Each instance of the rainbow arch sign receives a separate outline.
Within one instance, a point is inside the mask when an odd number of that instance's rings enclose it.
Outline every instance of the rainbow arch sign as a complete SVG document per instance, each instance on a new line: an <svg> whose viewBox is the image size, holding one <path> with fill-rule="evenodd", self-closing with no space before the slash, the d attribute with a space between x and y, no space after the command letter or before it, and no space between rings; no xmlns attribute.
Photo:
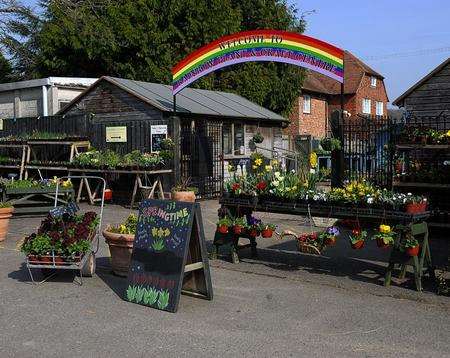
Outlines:
<svg viewBox="0 0 450 358"><path fill-rule="evenodd" d="M320 73L342 83L344 82L343 50L323 41L307 36L291 32L274 30L253 30L234 34L222 37L196 50L181 61L172 69L173 81L172 86L174 95L190 84L202 77L219 69L239 63L261 61L269 61L286 63L309 69Z"/></svg>

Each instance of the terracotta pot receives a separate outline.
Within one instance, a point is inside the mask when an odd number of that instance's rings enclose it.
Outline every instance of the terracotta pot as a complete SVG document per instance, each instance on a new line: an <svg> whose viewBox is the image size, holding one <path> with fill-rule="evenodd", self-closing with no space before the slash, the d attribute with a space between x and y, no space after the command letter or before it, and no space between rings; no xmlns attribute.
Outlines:
<svg viewBox="0 0 450 358"><path fill-rule="evenodd" d="M218 232L222 234L227 234L229 230L228 226L224 225L221 225L217 227Z"/></svg>
<svg viewBox="0 0 450 358"><path fill-rule="evenodd" d="M269 229L265 229L261 231L261 236L264 238L271 238L273 234L273 230Z"/></svg>
<svg viewBox="0 0 450 358"><path fill-rule="evenodd" d="M414 247L410 247L406 248L406 254L409 256L418 256L420 247L419 245L418 245Z"/></svg>
<svg viewBox="0 0 450 358"><path fill-rule="evenodd" d="M382 249L387 249L391 246L389 244L385 244L383 240L384 239L378 238L376 239L377 245L378 247Z"/></svg>
<svg viewBox="0 0 450 358"><path fill-rule="evenodd" d="M6 239L6 238L8 231L9 225L9 221L11 217L14 210L14 208L12 207L9 207L5 208L0 208L0 242Z"/></svg>
<svg viewBox="0 0 450 358"><path fill-rule="evenodd" d="M196 197L194 192L192 191L174 191L172 194L172 200L177 201L191 202L195 202Z"/></svg>
<svg viewBox="0 0 450 358"><path fill-rule="evenodd" d="M355 249L359 249L363 248L365 242L364 240L360 240L356 242L351 244L352 248Z"/></svg>
<svg viewBox="0 0 450 358"><path fill-rule="evenodd" d="M113 272L117 275L125 278L128 274L134 240L135 235L131 234L120 234L111 232L106 229L103 231L103 235L106 241L109 246L111 257L111 263Z"/></svg>
<svg viewBox="0 0 450 358"><path fill-rule="evenodd" d="M240 225L235 225L233 228L233 230L234 234L238 235L242 234L243 231L243 227Z"/></svg>
<svg viewBox="0 0 450 358"><path fill-rule="evenodd" d="M111 189L105 189L104 196L104 200L111 200L112 198L112 194L113 194Z"/></svg>
<svg viewBox="0 0 450 358"><path fill-rule="evenodd" d="M65 260L61 257L59 256L55 256L55 265L59 265L57 266L63 265L65 264Z"/></svg>
<svg viewBox="0 0 450 358"><path fill-rule="evenodd" d="M422 213L422 212L426 211L427 205L427 203L426 202L422 202L420 203L408 203L405 208L407 213L413 214Z"/></svg>
<svg viewBox="0 0 450 358"><path fill-rule="evenodd" d="M325 244L328 246L334 246L336 243L336 237L332 236L334 237L330 237L326 239Z"/></svg>

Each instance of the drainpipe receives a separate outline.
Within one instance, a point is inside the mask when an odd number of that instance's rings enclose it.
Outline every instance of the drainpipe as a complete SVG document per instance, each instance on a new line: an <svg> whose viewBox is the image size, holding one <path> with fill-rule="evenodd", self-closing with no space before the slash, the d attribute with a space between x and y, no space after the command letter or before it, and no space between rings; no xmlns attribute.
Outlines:
<svg viewBox="0 0 450 358"><path fill-rule="evenodd" d="M42 115L44 116L48 116L48 94L47 87L48 86L44 85L42 87Z"/></svg>

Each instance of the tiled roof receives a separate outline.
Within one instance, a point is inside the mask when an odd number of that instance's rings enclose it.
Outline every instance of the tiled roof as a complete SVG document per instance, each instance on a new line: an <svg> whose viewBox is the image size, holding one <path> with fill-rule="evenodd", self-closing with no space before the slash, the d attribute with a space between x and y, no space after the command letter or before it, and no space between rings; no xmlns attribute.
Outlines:
<svg viewBox="0 0 450 358"><path fill-rule="evenodd" d="M384 79L384 77L348 51L344 51L344 94L352 94L356 93L360 84L364 74L375 76L381 79ZM313 71L308 71L308 75L303 88L311 91L328 94L340 94L341 90L340 83L328 77Z"/></svg>

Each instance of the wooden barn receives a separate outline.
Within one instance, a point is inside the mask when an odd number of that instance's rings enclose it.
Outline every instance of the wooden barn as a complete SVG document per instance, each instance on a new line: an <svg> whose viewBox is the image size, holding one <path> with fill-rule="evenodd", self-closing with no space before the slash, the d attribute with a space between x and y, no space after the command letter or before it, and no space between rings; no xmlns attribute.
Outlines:
<svg viewBox="0 0 450 358"><path fill-rule="evenodd" d="M393 104L406 110L407 115L412 115L416 117L430 117L437 116L441 114L450 114L450 58L449 58L420 80L394 101Z"/></svg>
<svg viewBox="0 0 450 358"><path fill-rule="evenodd" d="M120 152L128 152L135 149L146 151L152 149L152 140L162 133L153 133L154 127L161 131L162 126L167 126L167 134L175 139L179 138L179 160L175 161L175 172L177 177L189 177L194 185L198 187L200 196L210 197L219 195L226 172L227 161L249 158L251 151L249 143L255 133L260 132L265 138L261 146L269 151L276 147L283 147L282 129L289 124L287 119L238 95L230 93L186 88L176 96L176 113L174 117L172 91L171 86L105 76L98 80L60 111L58 115L70 116L83 114L90 116L92 125L98 128L92 141L94 146L105 148L111 148ZM127 127L126 138L122 143L105 143L105 130L114 126Z"/></svg>

